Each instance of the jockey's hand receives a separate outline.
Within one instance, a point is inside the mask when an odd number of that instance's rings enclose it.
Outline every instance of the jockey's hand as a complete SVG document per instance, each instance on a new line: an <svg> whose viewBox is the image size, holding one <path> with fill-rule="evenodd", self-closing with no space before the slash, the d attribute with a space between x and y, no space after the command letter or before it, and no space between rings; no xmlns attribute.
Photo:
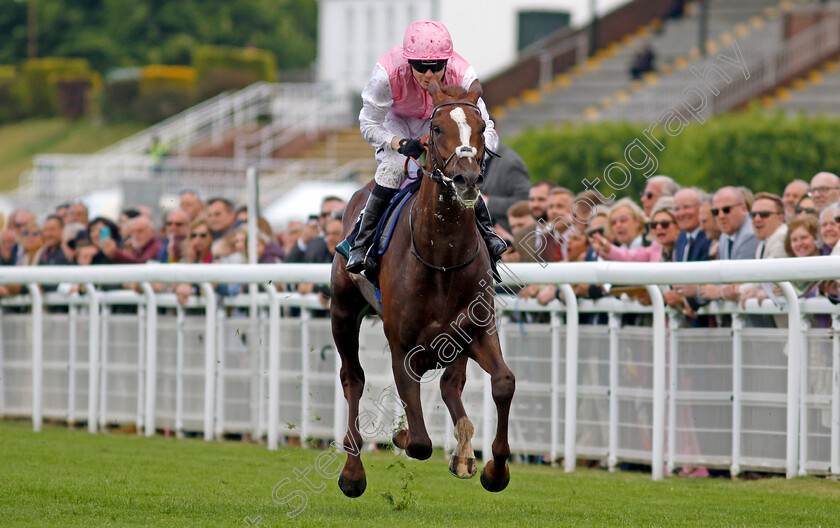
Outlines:
<svg viewBox="0 0 840 528"><path fill-rule="evenodd" d="M424 148L422 144L419 140L411 139L402 139L399 143L398 153L399 153L412 158L419 158L422 153L424 152Z"/></svg>

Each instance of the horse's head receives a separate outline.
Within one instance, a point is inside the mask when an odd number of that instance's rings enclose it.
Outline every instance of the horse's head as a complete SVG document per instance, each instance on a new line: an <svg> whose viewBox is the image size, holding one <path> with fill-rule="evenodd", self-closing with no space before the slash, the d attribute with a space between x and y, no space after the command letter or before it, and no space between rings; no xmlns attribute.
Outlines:
<svg viewBox="0 0 840 528"><path fill-rule="evenodd" d="M456 85L450 85L441 90L437 83L432 83L429 88L435 107L431 117L429 145L429 154L426 165L433 178L451 188L460 203L466 207L474 207L479 197L479 192L484 182L483 172L485 151L484 140L485 123L477 106L477 102L483 91L477 81L469 92Z"/></svg>

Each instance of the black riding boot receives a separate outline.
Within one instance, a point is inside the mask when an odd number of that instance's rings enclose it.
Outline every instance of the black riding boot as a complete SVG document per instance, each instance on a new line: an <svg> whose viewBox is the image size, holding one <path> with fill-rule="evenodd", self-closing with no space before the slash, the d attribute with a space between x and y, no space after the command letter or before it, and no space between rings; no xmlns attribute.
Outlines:
<svg viewBox="0 0 840 528"><path fill-rule="evenodd" d="M506 250L507 246L501 238L496 234L492 225L491 217L483 198L480 198L475 206L475 214L478 227L483 238L488 248L490 256L493 261L498 261Z"/></svg>
<svg viewBox="0 0 840 528"><path fill-rule="evenodd" d="M376 268L376 261L374 256L368 254L379 221L394 195L398 192L398 189L392 189L376 184L367 201L360 223L359 231L346 266L346 270L351 273L360 273L365 270L370 270Z"/></svg>

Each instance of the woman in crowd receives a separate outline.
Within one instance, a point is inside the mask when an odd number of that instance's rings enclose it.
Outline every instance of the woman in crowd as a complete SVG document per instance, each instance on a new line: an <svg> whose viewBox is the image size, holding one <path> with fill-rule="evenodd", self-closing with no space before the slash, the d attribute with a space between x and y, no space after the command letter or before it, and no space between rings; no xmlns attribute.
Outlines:
<svg viewBox="0 0 840 528"><path fill-rule="evenodd" d="M812 216L816 215L816 209L813 200L809 194L805 194L807 195L802 196L795 207L795 217L809 216L808 215Z"/></svg>
<svg viewBox="0 0 840 528"><path fill-rule="evenodd" d="M109 219L104 217L96 217L89 222L87 228L88 237L95 247L99 247L100 238L112 238L118 247L123 247L123 241L120 229L116 223ZM100 251L101 255L96 258L100 263L111 263L111 261L105 254Z"/></svg>
<svg viewBox="0 0 840 528"><path fill-rule="evenodd" d="M16 265L21 266L36 266L41 251L44 246L44 241L43 234L39 225L35 222L30 222L22 226L20 233L21 237L20 242L23 252L19 259L17 260ZM0 297L18 295L27 291L25 287L21 285L0 285Z"/></svg>
<svg viewBox="0 0 840 528"><path fill-rule="evenodd" d="M202 215L198 217L190 224L188 237L184 242L181 263L212 263L212 255L211 248L214 240L207 217ZM198 286L187 283L180 283L174 288L180 304L185 305L191 293L198 293Z"/></svg>
<svg viewBox="0 0 840 528"><path fill-rule="evenodd" d="M625 249L634 249L643 245L643 235L646 218L641 208L631 198L622 198L612 206L608 214L608 222L605 227L606 238L619 247ZM593 236L593 240L598 239Z"/></svg>
<svg viewBox="0 0 840 528"><path fill-rule="evenodd" d="M821 251L822 255L840 255L840 247L837 243L840 238L840 208L840 202L834 202L824 208L820 215L820 233L822 242Z"/></svg>
<svg viewBox="0 0 840 528"><path fill-rule="evenodd" d="M597 233L593 235L593 246L603 260L628 261L636 261L655 262L672 260L672 253L680 232L676 222L673 210L673 200L669 197L664 197L659 199L653 210L652 219L649 225L650 232L653 236L653 241L650 246L627 249L613 245L605 238Z"/></svg>

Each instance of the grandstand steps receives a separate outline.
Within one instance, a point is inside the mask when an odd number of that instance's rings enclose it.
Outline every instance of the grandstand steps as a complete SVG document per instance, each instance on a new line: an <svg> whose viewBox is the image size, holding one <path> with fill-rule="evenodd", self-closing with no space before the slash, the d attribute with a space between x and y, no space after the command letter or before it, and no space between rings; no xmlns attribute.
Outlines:
<svg viewBox="0 0 840 528"><path fill-rule="evenodd" d="M258 131L261 127L257 125L248 125L236 129L232 129L225 132L220 140L216 141L208 140L202 141L192 146L189 150L188 156L199 158L229 158L234 156L235 142L237 137L244 135L249 135Z"/></svg>
<svg viewBox="0 0 840 528"><path fill-rule="evenodd" d="M805 114L810 115L829 115L836 116L840 115L840 60L836 57L825 62L815 69L793 80L783 90L779 90L761 99L762 106L768 110L784 112L789 115Z"/></svg>
<svg viewBox="0 0 840 528"><path fill-rule="evenodd" d="M663 111L672 92L697 82L688 69L692 66L702 65L704 59L698 47L699 21L700 12L698 2L689 4L683 17L677 20L657 21L642 28L616 45L602 51L572 72L561 75L538 91L538 96L516 98L494 111L502 136L514 135L529 126L552 125L575 120L628 119L646 119L639 101L645 98L656 103L656 110ZM708 16L708 38L705 45L707 52L712 58L721 52L731 51L734 40L745 55L752 56L781 41L781 16L794 5L807 0L711 0ZM629 69L635 54L645 42L649 42L656 55L657 72L638 81L630 79Z"/></svg>

